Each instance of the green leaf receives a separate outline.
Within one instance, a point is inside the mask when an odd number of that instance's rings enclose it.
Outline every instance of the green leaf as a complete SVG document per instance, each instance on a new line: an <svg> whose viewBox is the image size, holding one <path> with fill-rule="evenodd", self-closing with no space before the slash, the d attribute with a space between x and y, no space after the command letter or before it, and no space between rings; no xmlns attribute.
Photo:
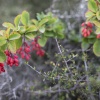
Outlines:
<svg viewBox="0 0 100 100"><path fill-rule="evenodd" d="M26 32L32 32L37 31L37 27L34 25L31 26L30 25L28 29L26 29Z"/></svg>
<svg viewBox="0 0 100 100"><path fill-rule="evenodd" d="M98 27L100 27L100 22L95 20L96 21L91 21Z"/></svg>
<svg viewBox="0 0 100 100"><path fill-rule="evenodd" d="M0 30L0 36L3 36L5 31L6 30Z"/></svg>
<svg viewBox="0 0 100 100"><path fill-rule="evenodd" d="M38 21L36 19L32 19L32 23L37 26L38 25Z"/></svg>
<svg viewBox="0 0 100 100"><path fill-rule="evenodd" d="M8 46L9 51L12 53L16 53L16 46L15 41L9 41Z"/></svg>
<svg viewBox="0 0 100 100"><path fill-rule="evenodd" d="M3 25L3 26L7 28L14 29L14 25L8 22L4 22Z"/></svg>
<svg viewBox="0 0 100 100"><path fill-rule="evenodd" d="M57 38L62 39L66 36L63 35L65 34L59 33L57 34Z"/></svg>
<svg viewBox="0 0 100 100"><path fill-rule="evenodd" d="M96 14L97 19L100 20L100 13L99 10Z"/></svg>
<svg viewBox="0 0 100 100"><path fill-rule="evenodd" d="M100 40L99 39L97 40L96 41L93 46L93 51L96 56L100 57Z"/></svg>
<svg viewBox="0 0 100 100"><path fill-rule="evenodd" d="M27 36L25 37L31 40L32 40L37 36L31 33L28 33L24 36Z"/></svg>
<svg viewBox="0 0 100 100"><path fill-rule="evenodd" d="M22 24L26 26L28 25L30 17L28 12L27 11L23 11L22 13L21 20Z"/></svg>
<svg viewBox="0 0 100 100"><path fill-rule="evenodd" d="M4 46L2 45L6 44L7 41L6 40L4 37L0 37L0 46Z"/></svg>
<svg viewBox="0 0 100 100"><path fill-rule="evenodd" d="M7 51L7 43L1 46L1 50L5 51L6 49Z"/></svg>
<svg viewBox="0 0 100 100"><path fill-rule="evenodd" d="M87 50L89 48L90 44L88 43L88 39L83 39L82 42L81 46L83 51Z"/></svg>
<svg viewBox="0 0 100 100"><path fill-rule="evenodd" d="M19 30L21 34L25 33L26 29L24 26L20 26Z"/></svg>
<svg viewBox="0 0 100 100"><path fill-rule="evenodd" d="M89 44L94 44L95 40L96 42L96 37L94 38L89 38L88 41Z"/></svg>
<svg viewBox="0 0 100 100"><path fill-rule="evenodd" d="M20 23L21 15L19 15L15 17L14 22L15 26L18 27Z"/></svg>
<svg viewBox="0 0 100 100"><path fill-rule="evenodd" d="M47 38L46 37L42 37L38 39L38 42L40 46L44 47L47 41Z"/></svg>
<svg viewBox="0 0 100 100"><path fill-rule="evenodd" d="M14 33L9 36L9 40L13 40L18 39L22 36L20 34L16 32L17 33Z"/></svg>
<svg viewBox="0 0 100 100"><path fill-rule="evenodd" d="M96 12L98 8L96 2L93 0L89 0L88 3L88 9L91 11Z"/></svg>
<svg viewBox="0 0 100 100"><path fill-rule="evenodd" d="M96 36L93 32L91 35L90 33L90 36L86 37L90 39L91 38L96 38Z"/></svg>
<svg viewBox="0 0 100 100"><path fill-rule="evenodd" d="M17 51L22 45L22 38L20 36L20 38L15 40L16 48Z"/></svg>
<svg viewBox="0 0 100 100"><path fill-rule="evenodd" d="M50 18L48 22L50 24L52 24L56 22L57 20L57 18Z"/></svg>
<svg viewBox="0 0 100 100"><path fill-rule="evenodd" d="M100 34L100 28L97 28L95 33L98 34Z"/></svg>
<svg viewBox="0 0 100 100"><path fill-rule="evenodd" d="M6 60L6 56L3 51L0 50L0 63L4 63Z"/></svg>
<svg viewBox="0 0 100 100"><path fill-rule="evenodd" d="M88 11L85 13L85 17L90 18L94 16L96 14L92 13L94 12Z"/></svg>
<svg viewBox="0 0 100 100"><path fill-rule="evenodd" d="M54 37L54 32L50 31L46 31L44 34L45 36L50 37Z"/></svg>
<svg viewBox="0 0 100 100"><path fill-rule="evenodd" d="M39 31L42 33L46 32L45 31L45 27L43 26L39 28Z"/></svg>
<svg viewBox="0 0 100 100"><path fill-rule="evenodd" d="M47 20L49 19L45 18L43 19L39 22L39 27L40 27L49 21Z"/></svg>

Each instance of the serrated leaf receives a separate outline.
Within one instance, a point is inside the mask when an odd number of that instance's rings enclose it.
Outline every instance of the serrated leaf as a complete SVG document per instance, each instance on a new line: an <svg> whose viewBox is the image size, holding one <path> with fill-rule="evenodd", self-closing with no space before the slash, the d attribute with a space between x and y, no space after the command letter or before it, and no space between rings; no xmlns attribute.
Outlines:
<svg viewBox="0 0 100 100"><path fill-rule="evenodd" d="M100 57L100 40L99 39L97 40L96 41L93 46L93 51L96 56Z"/></svg>
<svg viewBox="0 0 100 100"><path fill-rule="evenodd" d="M42 37L38 39L38 42L40 46L44 47L47 41L47 38L46 37Z"/></svg>
<svg viewBox="0 0 100 100"><path fill-rule="evenodd" d="M20 23L21 15L19 15L15 17L14 22L15 26L18 27Z"/></svg>
<svg viewBox="0 0 100 100"><path fill-rule="evenodd" d="M16 46L15 41L9 41L8 46L8 50L12 53L16 53Z"/></svg>
<svg viewBox="0 0 100 100"><path fill-rule="evenodd" d="M4 63L6 60L6 56L3 51L0 50L0 63Z"/></svg>
<svg viewBox="0 0 100 100"><path fill-rule="evenodd" d="M98 8L96 2L97 1L91 0L89 0L88 3L88 9L91 11L96 12Z"/></svg>
<svg viewBox="0 0 100 100"><path fill-rule="evenodd" d="M27 11L23 11L21 17L21 21L23 25L27 26L29 22L30 17L28 12Z"/></svg>
<svg viewBox="0 0 100 100"><path fill-rule="evenodd" d="M21 36L21 35L17 33L13 33L15 34L11 34L9 37L9 40L15 40L20 38Z"/></svg>
<svg viewBox="0 0 100 100"><path fill-rule="evenodd" d="M31 33L28 33L25 35L28 39L32 40L37 36Z"/></svg>
<svg viewBox="0 0 100 100"><path fill-rule="evenodd" d="M14 29L14 25L8 22L4 22L3 25L3 26L7 28Z"/></svg>

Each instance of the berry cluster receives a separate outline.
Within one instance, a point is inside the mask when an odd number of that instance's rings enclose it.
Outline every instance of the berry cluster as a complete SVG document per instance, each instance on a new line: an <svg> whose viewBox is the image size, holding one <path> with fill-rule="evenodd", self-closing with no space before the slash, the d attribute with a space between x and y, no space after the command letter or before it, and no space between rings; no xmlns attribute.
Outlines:
<svg viewBox="0 0 100 100"><path fill-rule="evenodd" d="M23 59L29 60L31 56L30 55L31 50L29 45L28 45L25 41L22 46L17 52L21 57Z"/></svg>
<svg viewBox="0 0 100 100"><path fill-rule="evenodd" d="M0 63L0 73L5 72L4 65L3 63Z"/></svg>
<svg viewBox="0 0 100 100"><path fill-rule="evenodd" d="M7 57L7 63L6 61L7 65L8 65L12 67L13 66L18 66L19 64L18 56L15 54L13 54L7 50L6 49L5 53Z"/></svg>
<svg viewBox="0 0 100 100"><path fill-rule="evenodd" d="M34 39L31 44L32 46L32 50L36 51L36 54L41 57L43 57L45 53L45 52L38 43L37 40L38 42L39 37L35 39Z"/></svg>
<svg viewBox="0 0 100 100"><path fill-rule="evenodd" d="M81 27L82 25L82 33L83 37L87 37L90 36L90 35L92 31L93 24L90 22L86 22L82 23Z"/></svg>
<svg viewBox="0 0 100 100"><path fill-rule="evenodd" d="M5 52L3 53L5 53L7 57L6 64L10 66L10 67L15 66L19 66L19 62L18 55L21 56L22 59L29 60L31 56L30 55L31 50L34 51L32 50L36 51L36 54L41 57L44 56L45 52L42 48L38 43L39 42L37 42L39 37L35 38L31 43L31 45L27 45L29 44L25 42L23 42L23 44L17 52L16 54L12 54L9 50L5 50ZM3 63L0 63L0 73L3 72L5 72L4 65Z"/></svg>

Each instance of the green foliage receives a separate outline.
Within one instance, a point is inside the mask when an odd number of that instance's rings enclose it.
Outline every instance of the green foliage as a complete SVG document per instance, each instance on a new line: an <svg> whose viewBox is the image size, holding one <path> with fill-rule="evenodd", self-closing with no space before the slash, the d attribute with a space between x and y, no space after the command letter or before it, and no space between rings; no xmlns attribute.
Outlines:
<svg viewBox="0 0 100 100"><path fill-rule="evenodd" d="M6 56L2 50L0 50L0 62L2 63L6 60Z"/></svg>
<svg viewBox="0 0 100 100"><path fill-rule="evenodd" d="M100 57L100 45L99 47L100 41L98 37L97 39L97 35L100 35L100 8L99 10L100 6L100 0L88 0L88 10L85 15L86 19L87 17L86 22L90 22L93 23L94 27L93 31L94 30L95 31L91 33L89 37L83 38L82 44L82 48L83 50L87 50L91 43L92 45L93 43L93 51L96 56Z"/></svg>
<svg viewBox="0 0 100 100"><path fill-rule="evenodd" d="M47 42L47 38L46 37L42 37L38 39L38 43L41 44L39 45L43 47L46 43Z"/></svg>
<svg viewBox="0 0 100 100"><path fill-rule="evenodd" d="M21 21L23 25L28 26L29 22L29 17L30 19L29 13L25 11L23 11L21 17Z"/></svg>
<svg viewBox="0 0 100 100"><path fill-rule="evenodd" d="M12 53L16 53L17 50L22 46L23 38L26 40L34 40L34 38L39 36L41 38L38 41L38 42L42 47L45 46L46 43L48 39L49 38L51 37L56 38L54 37L62 39L63 37L64 39L64 33L63 35L64 30L64 26L60 20L52 15L52 13L44 14L45 13L37 14L37 19L30 19L30 16L28 12L27 11L23 11L22 14L16 16L14 20L14 26L13 24L8 22L4 22L3 25L6 29L5 30L1 30L0 33L0 48L4 48L2 49L3 51L1 52L0 53L3 56L0 56L0 62L4 62L6 58L5 59L5 54L2 53L6 49L7 49Z"/></svg>
<svg viewBox="0 0 100 100"><path fill-rule="evenodd" d="M21 15L19 15L15 17L14 21L15 27L16 25L17 29L20 23Z"/></svg>
<svg viewBox="0 0 100 100"><path fill-rule="evenodd" d="M93 47L93 51L96 56L100 56L100 40L98 40L94 43Z"/></svg>
<svg viewBox="0 0 100 100"><path fill-rule="evenodd" d="M83 39L82 42L81 47L82 45L82 50L84 51L88 49L90 45L87 39Z"/></svg>
<svg viewBox="0 0 100 100"><path fill-rule="evenodd" d="M89 0L88 5L88 9L91 11L96 12L98 8L96 2L93 0Z"/></svg>

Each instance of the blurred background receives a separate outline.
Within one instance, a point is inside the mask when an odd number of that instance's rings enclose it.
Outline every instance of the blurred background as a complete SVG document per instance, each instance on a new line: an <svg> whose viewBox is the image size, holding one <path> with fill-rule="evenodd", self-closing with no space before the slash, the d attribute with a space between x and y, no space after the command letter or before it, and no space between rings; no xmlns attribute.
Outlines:
<svg viewBox="0 0 100 100"><path fill-rule="evenodd" d="M49 39L44 49L46 51L46 55L42 58L38 57L33 53L31 54L32 58L29 62L30 65L36 67L36 70L33 70L28 66L23 61L19 67L9 68L7 68L7 72L1 75L0 76L0 100L93 100L91 99L86 99L87 95L88 94L84 94L84 92L85 91L81 91L84 95L83 94L84 99L80 99L81 97L79 89L78 92L76 90L69 93L60 90L56 92L53 92L52 89L58 89L59 85L57 80L53 81L54 80L49 80L43 77L39 72L48 72L52 71L54 63L58 62L60 60L56 58L55 54L59 53L59 50L58 50L56 41L53 39ZM21 13L22 13L22 11L26 10L30 13L31 17L36 17L36 13L45 12L43 13L51 12L56 16L58 17L64 22L65 26L65 33L64 33L66 37L65 39L59 42L65 50L65 54L68 58L66 59L71 59L72 55L76 56L76 54L80 55L73 60L73 61L74 66L72 67L79 66L81 62L82 65L82 54L80 48L81 50L81 43L80 45L81 39L80 26L83 21L85 20L84 13L86 12L87 8L86 3L88 3L84 0L0 0L0 29L2 29L2 23L5 22L13 22L15 16ZM74 50L75 50L74 55L70 52ZM82 71L80 67L78 71ZM96 58L92 58L91 61L92 61ZM72 66L70 62L69 61L69 65ZM74 62L77 62L75 66ZM66 82L67 84L67 81L63 84L62 87ZM94 57L93 53L92 56ZM95 99L98 100L100 99Z"/></svg>

